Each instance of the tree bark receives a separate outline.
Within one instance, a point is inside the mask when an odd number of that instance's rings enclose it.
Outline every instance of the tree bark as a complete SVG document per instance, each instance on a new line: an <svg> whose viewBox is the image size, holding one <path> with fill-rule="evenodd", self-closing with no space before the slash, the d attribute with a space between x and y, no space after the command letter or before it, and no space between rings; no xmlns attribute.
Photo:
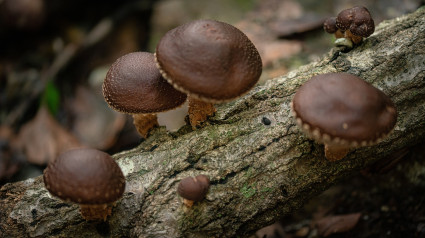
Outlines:
<svg viewBox="0 0 425 238"><path fill-rule="evenodd" d="M288 215L313 196L323 191L335 182L399 150L414 145L425 137L425 11L423 7L412 14L381 23L374 34L368 38L359 46L347 53L342 53L335 47L320 61L302 67L284 76L270 80L254 89L243 97L230 103L217 106L217 112L203 128L193 131L190 126L186 126L176 133L167 133L164 128L156 129L150 137L136 148L114 155L126 175L127 185L125 195L117 204L107 222L87 222L82 219L77 205L69 204L51 196L44 187L41 177L2 186L0 193L0 237L230 237L245 236L283 216ZM393 99L398 111L398 121L394 130L386 140L374 146L353 150L341 161L329 162L325 159L323 145L319 145L302 134L290 114L290 102L298 87L314 75L340 71L355 74L382 90ZM176 191L178 182L184 177L207 174L212 182L205 200L196 204L190 209L186 209Z"/></svg>

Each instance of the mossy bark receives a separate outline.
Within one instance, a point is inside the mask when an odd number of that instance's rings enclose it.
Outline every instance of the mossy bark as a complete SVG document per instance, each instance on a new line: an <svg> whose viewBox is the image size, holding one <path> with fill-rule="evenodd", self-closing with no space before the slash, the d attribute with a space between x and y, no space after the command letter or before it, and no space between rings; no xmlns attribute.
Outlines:
<svg viewBox="0 0 425 238"><path fill-rule="evenodd" d="M136 148L114 155L126 175L127 185L124 196L113 209L111 217L105 222L85 222L79 213L78 206L65 203L49 195L43 185L41 177L3 186L0 191L0 237L230 237L245 236L298 208L310 198L323 191L338 180L402 149L414 145L425 137L425 9L422 8L409 15L381 23L374 34L368 38L359 46L347 53L341 53L335 48L320 61L302 67L284 76L270 80L236 101L218 106L216 114L203 128L192 131L190 125L173 134L167 133L164 128L155 129L150 137ZM330 162L324 158L324 147L303 136L290 115L290 102L298 87L314 75L342 71L357 75L379 88L392 98L398 110L398 123L389 138L374 146L352 150L342 161ZM212 182L205 200L188 209L184 208L182 200L176 193L177 185L182 178L200 174L207 174Z"/></svg>

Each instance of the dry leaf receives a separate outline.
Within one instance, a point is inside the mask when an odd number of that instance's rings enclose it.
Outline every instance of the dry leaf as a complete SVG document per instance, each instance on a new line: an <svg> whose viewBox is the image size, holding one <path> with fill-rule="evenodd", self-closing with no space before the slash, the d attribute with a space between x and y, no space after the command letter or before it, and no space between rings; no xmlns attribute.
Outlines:
<svg viewBox="0 0 425 238"><path fill-rule="evenodd" d="M263 63L264 66L268 66L272 63L285 58L288 58L301 52L302 48L302 43L298 41L274 40L276 41L263 41L258 47Z"/></svg>
<svg viewBox="0 0 425 238"><path fill-rule="evenodd" d="M308 14L296 19L288 19L270 22L269 25L270 29L280 38L284 38L299 34L305 33L313 30L320 29L323 27L324 18L312 14Z"/></svg>
<svg viewBox="0 0 425 238"><path fill-rule="evenodd" d="M318 230L318 234L324 237L326 237L332 234L337 233L347 232L348 231L355 227L355 226L358 222L361 216L361 213L355 213L351 214L342 215L334 216L329 216L321 218L314 222L315 226Z"/></svg>
<svg viewBox="0 0 425 238"><path fill-rule="evenodd" d="M77 139L65 129L54 119L46 108L42 105L34 119L30 121L21 128L17 140L13 142L13 147L19 149L24 152L27 157L27 161L34 164L43 165L50 161L54 160L58 154L67 150L82 146Z"/></svg>
<svg viewBox="0 0 425 238"><path fill-rule="evenodd" d="M69 102L68 104L73 115L73 119L72 132L81 142L88 146L102 150L108 150L115 142L118 134L122 129L125 123L125 115L117 112L109 108L104 99L103 96L95 94L95 93L88 89L81 86L77 88L75 99Z"/></svg>

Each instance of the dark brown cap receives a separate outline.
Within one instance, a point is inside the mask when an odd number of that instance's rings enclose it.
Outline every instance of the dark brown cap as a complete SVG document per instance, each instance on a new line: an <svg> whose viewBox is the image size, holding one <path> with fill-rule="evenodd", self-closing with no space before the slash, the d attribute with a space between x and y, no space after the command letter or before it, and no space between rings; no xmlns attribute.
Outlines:
<svg viewBox="0 0 425 238"><path fill-rule="evenodd" d="M305 132L320 142L332 145L342 145L352 147L370 145L378 142L391 132L396 122L397 114L395 106L389 97L379 90L358 77L347 73L329 73L315 76L301 86L295 95L292 102L292 109L298 124L300 125Z"/></svg>
<svg viewBox="0 0 425 238"><path fill-rule="evenodd" d="M339 29L343 31L350 30L351 33L358 36L367 37L373 33L375 29L374 21L372 18L370 13L367 8L361 6L357 6L352 8L341 11L338 15L336 19L336 25Z"/></svg>
<svg viewBox="0 0 425 238"><path fill-rule="evenodd" d="M177 191L180 196L186 199L194 201L202 201L207 193L208 191L209 186L210 182L208 177L205 175L199 175L195 177L187 177L181 180L178 186L178 187Z"/></svg>
<svg viewBox="0 0 425 238"><path fill-rule="evenodd" d="M93 149L78 149L70 150L59 155L55 161L49 164L45 170L43 175L45 186L50 193L64 200L86 205L97 204L105 204L113 202L119 199L123 194L125 187L125 178L119 166L111 156L104 152Z"/></svg>
<svg viewBox="0 0 425 238"><path fill-rule="evenodd" d="M145 52L134 52L123 56L116 60L109 69L103 84L103 95L108 104L115 110L125 113L137 114L150 113L155 113L169 110L177 107L184 103L186 99L186 95L174 89L161 75L156 66L153 54Z"/></svg>
<svg viewBox="0 0 425 238"><path fill-rule="evenodd" d="M328 33L334 33L339 29L336 26L336 17L330 17L326 19L325 20L323 26L324 30Z"/></svg>
<svg viewBox="0 0 425 238"><path fill-rule="evenodd" d="M163 76L177 89L193 97L210 102L219 102L231 100L245 93L253 87L259 79L262 71L262 62L259 53L247 36L238 29L229 24L212 20L198 20L187 23L171 30L164 35L157 46L156 53L156 60Z"/></svg>

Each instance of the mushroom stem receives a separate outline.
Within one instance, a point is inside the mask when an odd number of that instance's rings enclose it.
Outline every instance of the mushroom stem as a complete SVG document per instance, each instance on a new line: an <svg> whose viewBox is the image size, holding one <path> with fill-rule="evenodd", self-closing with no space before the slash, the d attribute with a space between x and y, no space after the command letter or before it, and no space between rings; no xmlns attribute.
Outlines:
<svg viewBox="0 0 425 238"><path fill-rule="evenodd" d="M157 115L155 114L133 114L133 122L138 132L143 138L147 138L150 131L152 129L156 126L158 126L157 117Z"/></svg>
<svg viewBox="0 0 425 238"><path fill-rule="evenodd" d="M198 126L203 122L207 120L207 118L213 115L216 111L216 110L213 104L196 99L190 96L188 96L189 106L188 112L189 116L189 120L192 127L194 130Z"/></svg>
<svg viewBox="0 0 425 238"><path fill-rule="evenodd" d="M80 207L80 211L82 216L85 220L101 220L106 221L107 216L111 215L112 209L112 205L107 204L91 205L82 205L81 203Z"/></svg>
<svg viewBox="0 0 425 238"><path fill-rule="evenodd" d="M343 146L337 146L333 145L325 144L325 156L329 161L333 162L341 159L345 157L349 151L349 147Z"/></svg>
<svg viewBox="0 0 425 238"><path fill-rule="evenodd" d="M334 34L336 39L337 38L338 39L339 38L343 38L344 36L344 32L342 32L339 28Z"/></svg>
<svg viewBox="0 0 425 238"><path fill-rule="evenodd" d="M363 37L362 36L354 35L350 30L346 30L344 33L344 37L350 39L355 45L361 43L363 39Z"/></svg>
<svg viewBox="0 0 425 238"><path fill-rule="evenodd" d="M193 200L185 199L183 199L183 203L187 208L191 208L193 206L194 202Z"/></svg>

